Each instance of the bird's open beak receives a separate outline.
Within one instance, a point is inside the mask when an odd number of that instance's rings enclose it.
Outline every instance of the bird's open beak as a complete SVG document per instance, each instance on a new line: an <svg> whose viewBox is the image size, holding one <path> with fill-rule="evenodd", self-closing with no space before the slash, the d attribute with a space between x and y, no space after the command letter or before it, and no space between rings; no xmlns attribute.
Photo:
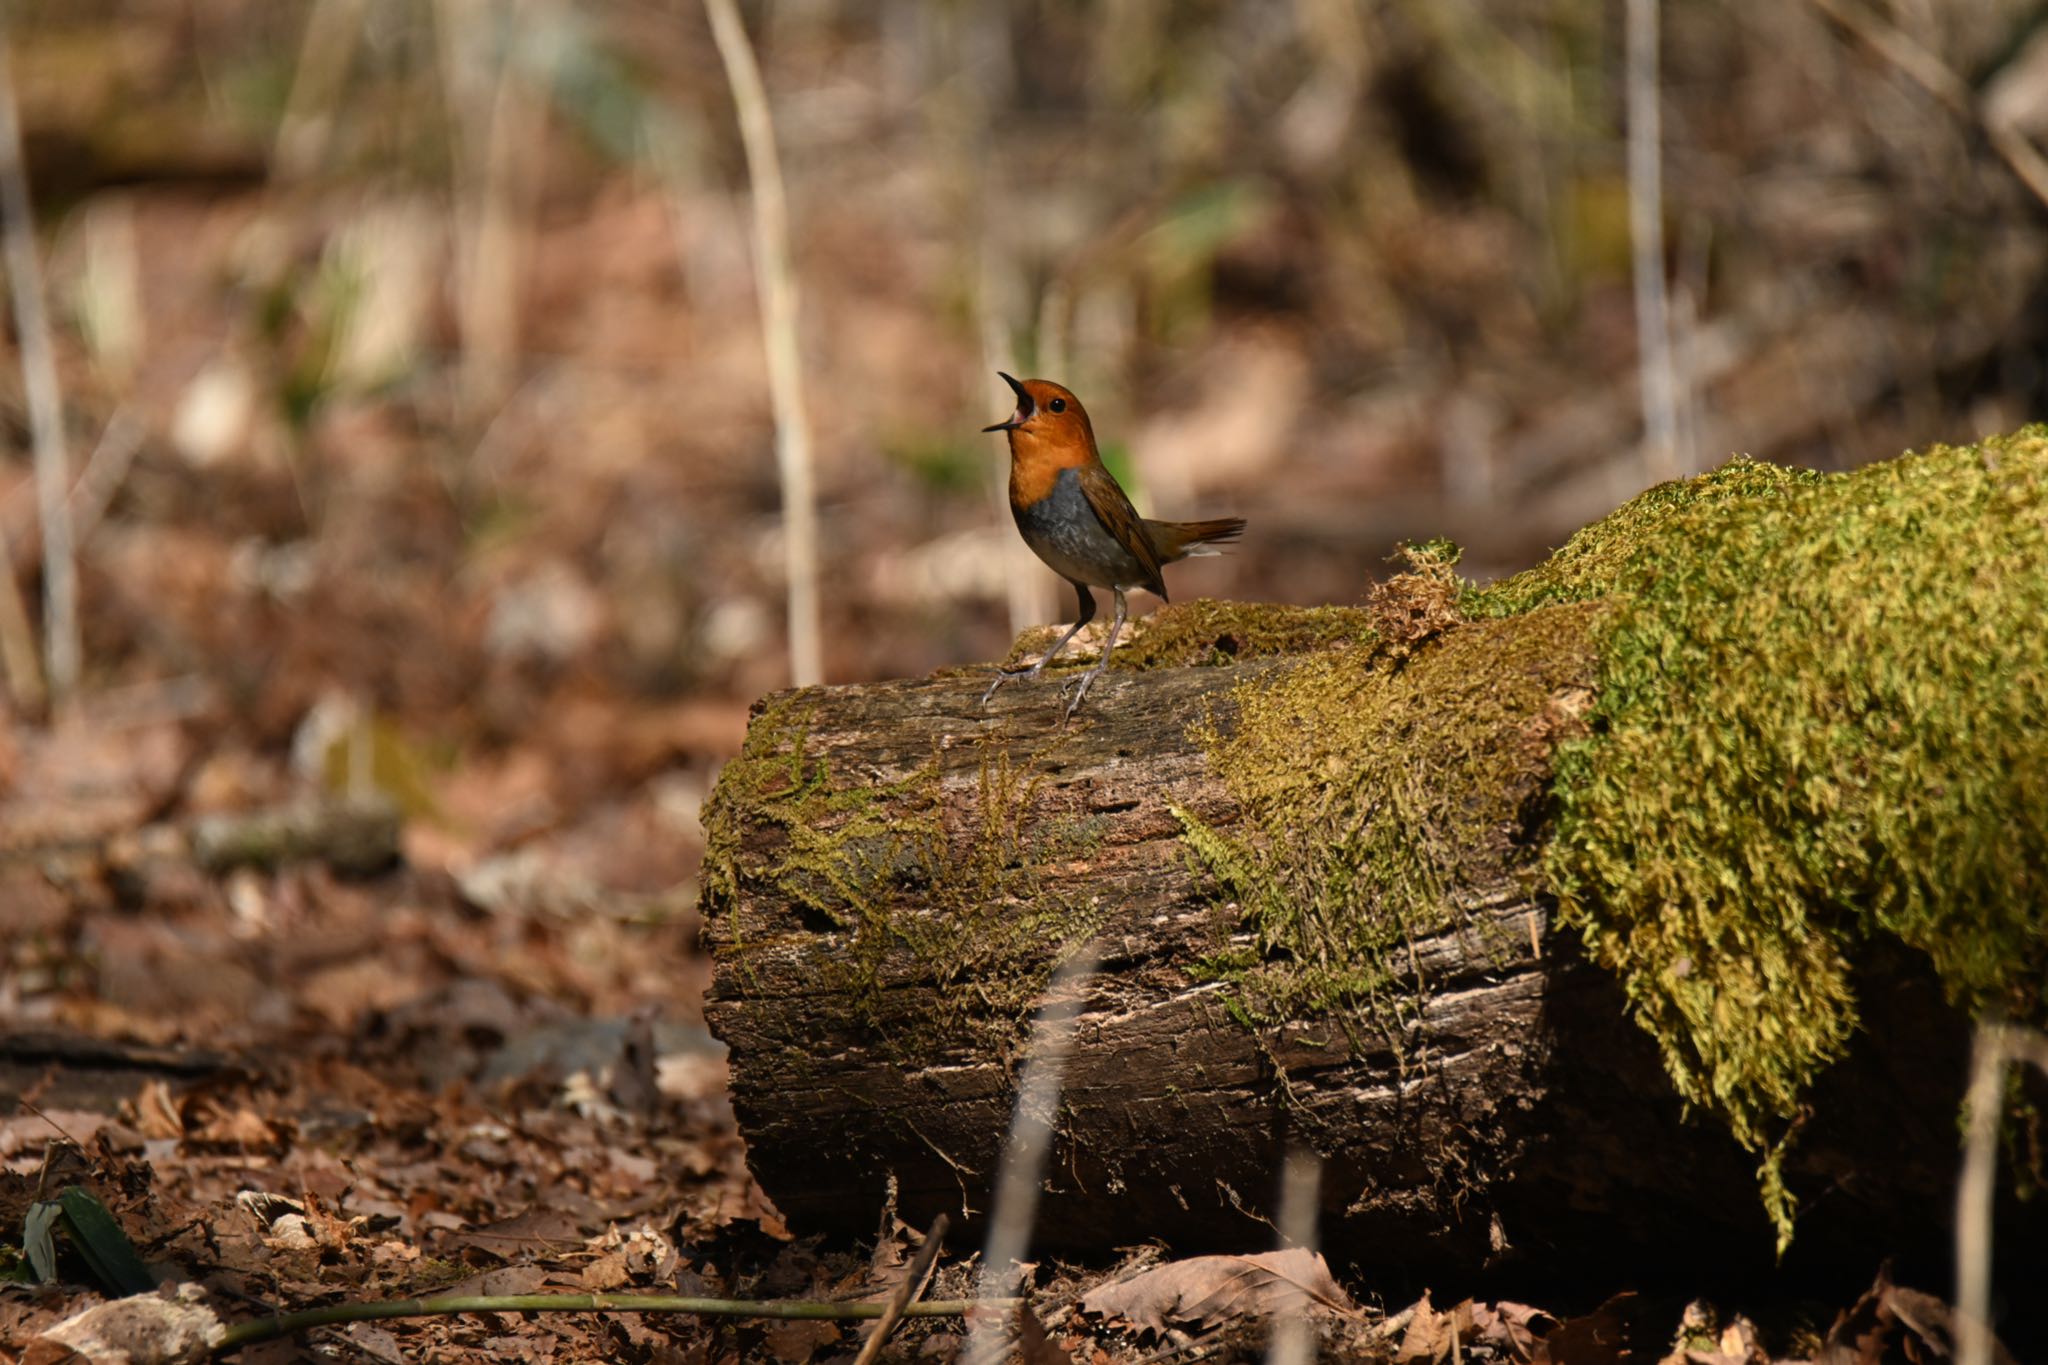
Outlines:
<svg viewBox="0 0 2048 1365"><path fill-rule="evenodd" d="M1004 372L998 371L999 375L1018 396L1019 406L1011 418L984 428L983 432L1010 431L1023 424L1034 414L1034 403L1028 392L1018 380Z"/></svg>

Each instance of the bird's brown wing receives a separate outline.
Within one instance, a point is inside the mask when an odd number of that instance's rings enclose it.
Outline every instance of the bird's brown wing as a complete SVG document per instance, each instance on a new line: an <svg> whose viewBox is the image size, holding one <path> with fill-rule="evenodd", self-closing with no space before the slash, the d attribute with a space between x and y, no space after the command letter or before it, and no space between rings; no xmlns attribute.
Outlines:
<svg viewBox="0 0 2048 1365"><path fill-rule="evenodd" d="M1145 573L1144 585L1163 600L1167 598L1159 555L1139 516L1124 492L1106 468L1098 464L1091 464L1077 470L1079 485L1104 529L1139 562Z"/></svg>

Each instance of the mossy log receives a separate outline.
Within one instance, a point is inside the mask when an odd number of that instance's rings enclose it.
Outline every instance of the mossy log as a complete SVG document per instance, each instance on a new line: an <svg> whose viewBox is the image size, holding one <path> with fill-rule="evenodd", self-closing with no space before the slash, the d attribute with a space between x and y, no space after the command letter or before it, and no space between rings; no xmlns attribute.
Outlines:
<svg viewBox="0 0 2048 1365"><path fill-rule="evenodd" d="M2039 697L2048 645L2015 623L2042 609L2048 439L2037 433L1828 478L1744 463L1639 498L1528 575L1485 589L1456 580L1452 555L1429 548L1357 610L1185 604L1160 609L1064 728L1053 677L1006 688L984 710L985 673L784 693L766 700L707 809L706 925L716 956L707 1020L730 1047L734 1101L755 1174L798 1231L870 1232L891 1179L906 1220L984 1212L1005 1138L1029 1009L1056 964L1092 940L1102 953L1079 1019L1034 1246L1096 1252L1142 1240L1239 1248L1267 1237L1279 1167L1290 1145L1321 1154L1323 1238L1353 1263L1416 1274L1558 1260L1768 1271L1795 1200L1803 1201L1791 1260L1867 1273L1872 1258L1944 1248L1972 1004L2001 1000L2023 1018L2040 969L2043 736L2008 692ZM1948 861L1923 868L1899 832L1982 817L1998 840L1941 825L1930 843ZM1908 680L1910 742L1862 677ZM2032 1254L2048 1249L2037 1208L2000 1224ZM1687 913L1632 932L1620 916L1661 903ZM1675 757L1653 770L1640 735L1663 736ZM2020 984L2000 998L1990 961L2005 961ZM1979 914L2002 886L2026 904ZM1656 706L1680 707L1678 727L1644 720ZM1918 497L1942 518L1898 514ZM1621 753L1631 785L1601 766Z"/></svg>

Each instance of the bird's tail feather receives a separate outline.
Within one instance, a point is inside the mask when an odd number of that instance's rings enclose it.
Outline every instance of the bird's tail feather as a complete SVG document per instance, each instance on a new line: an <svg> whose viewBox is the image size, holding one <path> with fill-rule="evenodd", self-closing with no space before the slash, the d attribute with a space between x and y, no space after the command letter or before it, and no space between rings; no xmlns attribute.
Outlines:
<svg viewBox="0 0 2048 1365"><path fill-rule="evenodd" d="M1145 521L1145 528L1158 551L1161 562L1171 562L1185 557L1221 554L1215 544L1237 539L1246 525L1245 518L1232 517L1192 522Z"/></svg>

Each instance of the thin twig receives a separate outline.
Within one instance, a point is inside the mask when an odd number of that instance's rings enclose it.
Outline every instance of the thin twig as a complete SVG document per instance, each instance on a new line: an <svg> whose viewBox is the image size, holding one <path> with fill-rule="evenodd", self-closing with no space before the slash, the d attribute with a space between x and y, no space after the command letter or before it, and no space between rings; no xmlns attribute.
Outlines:
<svg viewBox="0 0 2048 1365"><path fill-rule="evenodd" d="M1404 1332L1413 1321L1418 1305L1412 1304L1387 1317L1370 1329L1370 1334L1383 1339L1390 1339L1397 1334Z"/></svg>
<svg viewBox="0 0 2048 1365"><path fill-rule="evenodd" d="M83 470L74 481L68 499L74 551L82 550L99 524L126 477L147 431L134 410L123 404L109 420ZM10 543L27 555L31 546L40 547L33 493L16 489L0 509L0 543Z"/></svg>
<svg viewBox="0 0 2048 1365"><path fill-rule="evenodd" d="M803 400L796 283L791 259L785 191L765 88L734 0L703 0L731 88L752 190L756 275L784 508L785 555L792 681L798 686L816 685L823 677L818 591L817 524L809 424Z"/></svg>
<svg viewBox="0 0 2048 1365"><path fill-rule="evenodd" d="M81 657L76 601L76 579L66 495L69 482L63 443L62 407L35 240L12 71L11 36L0 13L0 219L4 219L5 253L31 426L44 564L45 628L49 695L56 708L66 705L77 685ZM0 653L12 692L25 703L40 707L44 697L43 674L38 670L26 610L10 570L0 591ZM0 565L11 565L11 559L0 554Z"/></svg>
<svg viewBox="0 0 2048 1365"><path fill-rule="evenodd" d="M1990 1357L1988 1320L1991 1282L1991 1222L1996 1173L1996 1150L2007 1058L2002 1025L1984 1023L1977 1028L1973 1049L1971 1078L1965 1101L1967 1130L1964 1157L1957 1185L1955 1225L1957 1359L1960 1365L1988 1365Z"/></svg>
<svg viewBox="0 0 2048 1365"><path fill-rule="evenodd" d="M1211 1355L1223 1333L1235 1324L1227 1322L1200 1335L1181 1342L1173 1342L1131 1363L1131 1365L1163 1365L1170 1361L1178 1365L1190 1365Z"/></svg>
<svg viewBox="0 0 2048 1365"><path fill-rule="evenodd" d="M1625 11L1628 192L1641 393L1645 431L1645 472L1651 483L1673 479L1682 472L1678 440L1676 376L1671 343L1662 218L1658 0L1627 0Z"/></svg>
<svg viewBox="0 0 2048 1365"><path fill-rule="evenodd" d="M533 103L527 96L512 44L531 19L533 0L517 0L502 9L479 0L441 0L436 9L438 39L456 154L457 312L462 345L457 382L458 412L465 423L478 423L497 411L512 384L518 358L520 265L525 249L525 225L535 178L522 161L533 156L538 129ZM544 88L546 72L535 77Z"/></svg>
<svg viewBox="0 0 2048 1365"><path fill-rule="evenodd" d="M1084 988L1100 958L1100 945L1092 940L1056 971L1046 988L1034 1024L1019 1082L1003 1160L997 1177L979 1289L985 1299L1002 1294L1014 1284L1034 1226L1041 1176L1051 1147L1067 1059L1084 999ZM1003 1318L980 1318L971 1325L967 1358L971 1365L990 1365L1003 1354Z"/></svg>
<svg viewBox="0 0 2048 1365"><path fill-rule="evenodd" d="M1971 1080L1965 1100L1967 1129L1964 1160L1957 1184L1955 1226L1957 1365L1989 1365L1994 1357L1994 1337L1990 1327L1993 1201L1996 1177L1998 1132L2004 1109L2003 1098L2007 1068L2013 1062L2030 1063L2048 1075L2048 1035L2010 1025L1986 1022L1978 1027L1973 1048Z"/></svg>
<svg viewBox="0 0 2048 1365"><path fill-rule="evenodd" d="M130 406L122 405L108 421L93 452L71 489L69 502L74 548L82 547L97 528L126 477L146 435L143 422Z"/></svg>
<svg viewBox="0 0 2048 1365"><path fill-rule="evenodd" d="M228 1328L214 1350L215 1356L312 1328L362 1321L468 1313L521 1312L634 1312L686 1313L709 1317L764 1318L786 1320L865 1320L883 1317L888 1305L876 1303L839 1303L797 1300L751 1301L665 1295L595 1293L554 1295L452 1295L428 1298L344 1303L240 1323ZM959 1317L977 1309L1013 1310L1020 1300L955 1299L909 1304L901 1311L905 1317Z"/></svg>
<svg viewBox="0 0 2048 1365"><path fill-rule="evenodd" d="M300 181L306 178L323 162L336 111L363 24L364 0L315 0L308 14L297 62L271 150L272 173L281 180Z"/></svg>
<svg viewBox="0 0 2048 1365"><path fill-rule="evenodd" d="M886 1304L886 1310L875 1326L855 1361L855 1365L872 1365L914 1297L922 1291L950 1223L947 1213L940 1212L936 1217L926 1235L923 1246Z"/></svg>
<svg viewBox="0 0 2048 1365"><path fill-rule="evenodd" d="M1279 1206L1279 1231L1282 1247L1298 1247L1314 1253L1318 1244L1321 1159L1311 1148L1295 1147L1289 1150L1282 1172ZM1316 1358L1315 1331L1308 1311L1313 1296L1304 1289L1288 1296L1277 1313L1266 1357L1267 1365L1305 1365Z"/></svg>
<svg viewBox="0 0 2048 1365"><path fill-rule="evenodd" d="M1895 28L1851 0L1812 0L1815 6L1873 52L1956 113L1970 114L1972 103L1969 87L1940 59L1901 30Z"/></svg>
<svg viewBox="0 0 2048 1365"><path fill-rule="evenodd" d="M1956 114L1980 125L1994 150L2035 197L2048 205L2048 159L2022 132L2005 119L1994 117L1980 105L1969 84L1939 57L1906 33L1852 0L1811 0L1812 4L1870 50Z"/></svg>

